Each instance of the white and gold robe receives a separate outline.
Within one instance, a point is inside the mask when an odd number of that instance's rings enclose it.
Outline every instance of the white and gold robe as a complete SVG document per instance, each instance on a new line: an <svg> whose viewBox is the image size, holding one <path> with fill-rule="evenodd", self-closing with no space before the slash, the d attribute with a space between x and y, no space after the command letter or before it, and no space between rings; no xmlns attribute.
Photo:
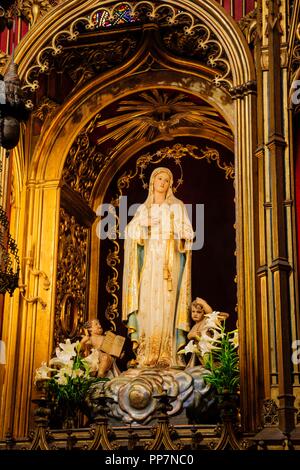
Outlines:
<svg viewBox="0 0 300 470"><path fill-rule="evenodd" d="M125 231L122 314L122 318L127 324L136 354L136 359L140 367L166 367L178 365L177 351L185 342L184 332L189 331L189 313L191 301L191 246L194 234L185 207L178 199L176 204L169 205L166 201L160 205L154 203L151 207L151 216L155 217L160 222L148 228L145 222L149 215L149 210L145 204L140 206L135 216L127 226ZM170 280L166 280L166 265ZM169 215L173 212L173 218Z"/></svg>

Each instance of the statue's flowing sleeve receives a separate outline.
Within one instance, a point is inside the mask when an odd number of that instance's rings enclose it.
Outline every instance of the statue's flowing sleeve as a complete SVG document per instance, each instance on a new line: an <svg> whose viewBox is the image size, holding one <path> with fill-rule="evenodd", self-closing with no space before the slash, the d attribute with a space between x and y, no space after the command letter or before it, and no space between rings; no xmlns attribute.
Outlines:
<svg viewBox="0 0 300 470"><path fill-rule="evenodd" d="M145 228L141 224L142 217L144 216L145 208L141 206L132 220L127 226L125 230L124 251L123 287L122 288L122 320L127 323L128 331L131 337L132 341L137 341L139 335L136 315L139 305L139 275L142 262L143 252L143 241L145 234Z"/></svg>
<svg viewBox="0 0 300 470"><path fill-rule="evenodd" d="M177 214L175 217L175 232L177 240L179 252L182 254L182 268L181 281L179 287L179 292L175 325L177 331L189 331L190 327L189 323L191 299L191 251L194 235L193 229L186 210L185 206L181 203L178 208ZM184 338L177 338L177 347L179 348L185 342Z"/></svg>

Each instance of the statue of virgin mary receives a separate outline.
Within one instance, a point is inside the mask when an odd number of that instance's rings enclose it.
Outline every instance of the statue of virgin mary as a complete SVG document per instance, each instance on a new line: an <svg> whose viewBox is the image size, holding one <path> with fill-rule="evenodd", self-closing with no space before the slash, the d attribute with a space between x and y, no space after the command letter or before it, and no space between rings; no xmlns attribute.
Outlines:
<svg viewBox="0 0 300 470"><path fill-rule="evenodd" d="M152 172L149 185L149 191L147 199L138 209L125 231L122 312L122 319L126 322L136 355L137 367L157 367L166 368L179 365L177 352L181 346L185 344L185 332L189 331L189 323L191 299L191 248L194 235L193 229L183 202L175 197L172 190L173 182L172 172L168 168L160 167Z"/></svg>

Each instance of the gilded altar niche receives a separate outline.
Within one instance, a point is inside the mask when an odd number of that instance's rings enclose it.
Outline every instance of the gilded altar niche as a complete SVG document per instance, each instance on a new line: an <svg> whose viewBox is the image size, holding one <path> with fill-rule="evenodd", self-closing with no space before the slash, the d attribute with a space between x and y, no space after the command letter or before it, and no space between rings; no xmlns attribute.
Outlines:
<svg viewBox="0 0 300 470"><path fill-rule="evenodd" d="M79 196L87 204L94 204L94 212L98 209L93 200L99 198L94 188L104 176L110 195L101 196L102 202L115 204L119 197L131 191L132 196L141 190L135 180L140 180L139 170L148 166L150 161L153 166L169 160L175 164L184 161L184 166L189 165L187 159L201 162L205 174L207 166L204 162L211 162L212 170L218 171L227 188L232 187L227 206L233 208L233 190L232 181L234 174L231 151L232 147L232 135L229 127L216 111L204 101L195 99L190 95L177 92L171 89L143 91L120 100L98 113L79 134L70 148L63 170L63 198L67 187L69 194L77 195L76 204ZM118 240L110 243L100 241L101 262L99 274L94 274L100 293L94 293L89 307L90 315L98 314L107 327L116 329L116 325L122 329L120 321L120 311L121 301L120 294L123 260L122 256L123 246ZM140 153L132 157L123 179L119 177L126 169L122 167L113 180L109 172L109 165L130 148L131 144L138 137L143 148L144 156ZM236 305L236 294L226 294L229 302L227 308L234 313ZM235 264L234 234L227 251ZM99 250L99 240L95 237L90 250L94 253ZM219 141L213 148L209 148L211 135ZM179 130L183 135L187 133L191 134L190 139L176 136ZM233 286L236 273L231 267L231 282ZM207 193L206 200L214 200L210 191L202 191ZM229 223L233 231L234 218L232 214ZM155 157L155 148L159 156L159 148L163 149L160 157ZM188 170L185 179L187 187L190 176ZM132 179L135 186L130 191L129 186ZM74 207L74 199L69 198L70 205ZM212 94L212 89L203 87L208 93ZM183 171L181 167L180 179L183 183ZM136 168L134 162L137 157L139 162ZM153 157L146 152L152 149ZM91 260L91 265L96 265L95 260ZM168 146L162 146L165 140ZM194 174L198 171L195 165ZM195 180L194 189L198 185ZM202 135L202 140L196 137ZM195 145L187 144L193 141ZM151 140L153 145L149 147ZM218 186L221 194L220 184Z"/></svg>
<svg viewBox="0 0 300 470"><path fill-rule="evenodd" d="M8 406L3 405L5 430L12 429L15 436L24 436L28 431L34 369L50 356L56 343L65 338L80 336L83 322L98 315L108 329L126 333L120 321L122 262L122 246L118 239L103 243L97 236L97 209L104 201L114 204L120 192L130 198L135 190L140 203L144 201L145 185L156 162L167 166L183 184L178 187L178 197L193 202L200 196L206 203L215 202L214 222L222 220L219 231L209 231L207 242L213 257L196 261L193 275L194 291L213 300L219 296L217 308L233 312L229 321L235 322L237 305L240 335L241 401L242 429L254 435L262 424L266 430L257 445L291 446L286 436L294 426L293 394L297 392L298 366L294 366L294 386L286 364L290 361L289 330L295 340L300 327L294 314L296 309L293 189L288 177L281 187L282 174L294 176L289 151L285 145L291 138L275 117L286 111L286 103L273 109L286 85L279 58L282 50L282 66L286 67L281 41L288 41L285 20L290 18L283 2L257 2L257 9L238 25L212 0L186 0L178 9L178 1L121 3L108 0L104 6L97 1L70 0L48 9L50 2L23 2L33 27L16 52L28 108L33 110L24 133L24 146L17 150L15 167L18 208L13 214L18 239L25 241L21 249L22 266L34 277L28 287L28 296L7 303L4 332L9 341L8 355L10 366L4 391ZM200 432L179 426L177 440L169 424L168 399L162 394L158 397L160 412L155 437L148 428L141 440L126 428L113 441L105 413L105 397L99 392L94 401L97 424L92 434L76 431L77 444L68 433L47 431L47 408L39 406L36 417L37 429L32 442L24 443L31 448L65 447L115 449L118 444L132 448L178 449L183 445L204 449L245 448L251 444L236 434L236 416L230 415L231 403L227 403L227 417L215 431L207 427ZM49 273L52 287L42 295L48 314L41 310L39 299L42 286L39 276L33 276L26 262L27 253L33 249L36 270ZM293 73L299 71L297 42L294 49ZM39 20L33 7L36 3L40 5ZM5 446L18 447L9 437ZM292 31L296 34L298 21L294 18ZM20 367L16 349L25 361ZM243 13L248 12L248 2L243 1ZM218 235L227 249L223 254ZM120 22L120 12L129 20ZM213 186L221 190L217 198ZM133 402L138 394L134 389Z"/></svg>
<svg viewBox="0 0 300 470"><path fill-rule="evenodd" d="M49 226L51 213L57 239L47 232L47 240L55 249L40 253L42 265L51 262L55 288L48 305L53 319L53 337L49 339L49 351L63 338L80 335L84 320L99 315L106 327L122 333L120 320L122 261L121 245L116 241L110 246L100 242L96 235L95 213L102 202L110 202L119 195L117 191L124 183L123 192L131 196L133 187L138 188L141 201L143 196L138 172L128 186L126 181L120 181L122 169L133 176L137 159L157 156L145 170L145 178L149 178L149 171L159 163L159 155L163 155L160 164L170 163L178 180L183 180L187 199L194 203L205 194L207 203L215 200L210 182L214 181L221 194L227 187L223 215L219 207L214 216L222 220L221 227L229 226L226 262L217 266L218 274L224 278L224 270L229 260L230 272L227 279L228 289L224 288L218 300L218 308L233 311L232 320L235 325L236 290L233 167L235 105L229 91L235 83L235 75L230 64L229 52L219 39L217 29L207 26L204 15L197 17L190 12L184 13L166 3L136 2L135 7L136 25L102 30L101 23L91 30L91 19L104 17L105 9L86 9L59 29L52 38L47 38L24 72L24 89L28 107L36 106L28 126L33 137L30 142L33 155L34 181L42 182L38 188L30 187L38 199L40 187L44 203L39 206L36 202L32 210L38 212L40 207L51 204L45 221L45 215L40 215L40 224ZM207 259L202 261L206 274L206 295L213 299L212 267ZM247 91L245 102L250 101L251 87L246 84L240 92L240 98ZM197 193L197 172L202 174L202 196ZM195 291L202 290L200 279L195 270ZM214 252L214 266L222 255L220 246ZM84 67L80 67L81 57L89 51ZM187 50L198 43L195 52L187 57ZM250 109L243 104L237 111L248 113ZM246 82L250 81L251 73L244 71ZM214 233L210 230L208 239L213 244ZM114 17L116 5L112 4L110 14ZM178 161L182 167L182 173L177 174ZM50 194L54 195L54 203L50 202ZM226 295L226 306L221 304ZM43 27L40 21L35 28ZM77 267L71 265L75 258ZM190 187L187 182L194 178ZM49 261L49 252L54 254ZM174 39L177 49L172 47ZM19 429L27 425L22 422ZM51 143L51 150L46 148Z"/></svg>
<svg viewBox="0 0 300 470"><path fill-rule="evenodd" d="M64 164L62 196L68 203L68 210L75 210L83 216L83 208L88 209L88 204L100 215L97 201L110 204L117 212L115 221L119 221L118 202L120 196L128 196L128 207L133 203L142 201L149 177L149 172L161 165L167 165L175 175L174 191L185 188L184 196L191 205L201 202L208 207L208 228L205 243L209 246L204 257L195 258L193 275L194 291L206 296L220 308L233 312L230 321L234 328L236 321L236 295L234 191L233 183L234 177L232 134L231 129L219 113L203 99L190 93L180 93L170 86L156 90L148 89L128 94L105 108L88 123L75 140L70 149ZM117 235L110 240L100 240L95 235L100 220L96 220L91 233L89 251L96 254L91 261L91 271L96 281L86 292L93 293L95 299L90 299L87 315L92 318L97 314L103 326L125 336L127 331L121 319L123 258L123 242L119 236L121 229L117 222L115 230ZM128 360L132 359L132 346L128 340L124 359L117 364L123 372L128 366ZM144 399L145 405L133 403L140 409L139 420L151 419L156 407L151 406L152 414L142 414L142 407L148 407L148 401ZM214 220L218 220L218 235L223 241L213 248L216 243L213 226ZM226 279L225 283L219 283L218 296L212 280L214 276ZM131 145L138 138L140 148L137 152ZM179 399L175 409L177 413L181 411L182 403ZM190 394L192 390L189 385L184 394ZM222 197L217 197L214 193L216 188ZM225 243L227 248L225 254L222 247ZM129 417L124 414L124 420L128 422ZM227 105L232 101L227 96ZM98 272L94 269L98 262ZM81 209L77 208L80 200ZM222 257L223 263L217 262ZM100 286L96 292L95 285ZM79 335L81 323L77 331ZM201 182L199 191L199 177Z"/></svg>

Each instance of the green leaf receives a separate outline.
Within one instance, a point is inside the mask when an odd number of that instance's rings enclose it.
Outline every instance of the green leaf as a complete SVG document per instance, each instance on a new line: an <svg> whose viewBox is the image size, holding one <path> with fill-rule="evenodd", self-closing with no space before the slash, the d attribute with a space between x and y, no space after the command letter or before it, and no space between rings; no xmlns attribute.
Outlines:
<svg viewBox="0 0 300 470"><path fill-rule="evenodd" d="M234 333L232 332L225 333L225 321L222 327L222 337L219 343L220 349L211 351L204 359L204 366L209 372L204 377L205 382L214 386L217 390L219 394L225 390L231 393L236 393L239 387L240 378L239 371L239 357L237 349L233 345L230 340Z"/></svg>

